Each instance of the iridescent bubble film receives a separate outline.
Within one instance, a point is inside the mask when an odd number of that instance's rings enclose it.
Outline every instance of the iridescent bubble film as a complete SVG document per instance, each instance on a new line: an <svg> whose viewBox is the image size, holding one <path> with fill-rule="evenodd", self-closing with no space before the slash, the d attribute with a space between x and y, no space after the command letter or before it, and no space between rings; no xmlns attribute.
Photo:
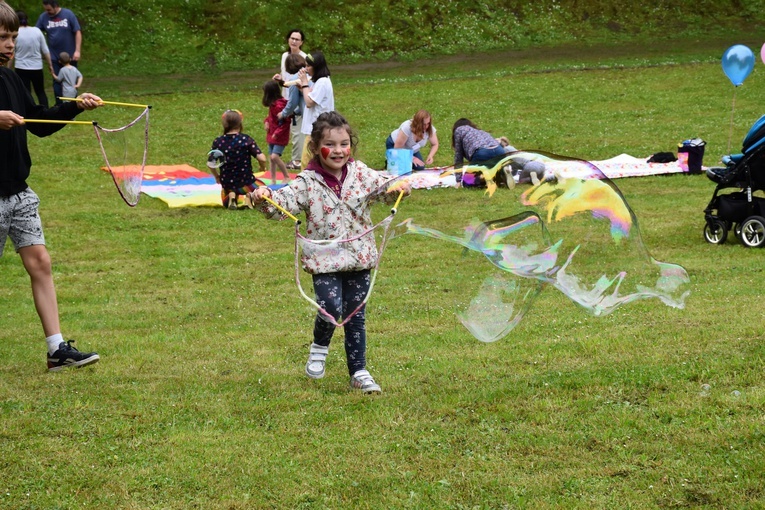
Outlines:
<svg viewBox="0 0 765 510"><path fill-rule="evenodd" d="M637 219L618 187L593 165L584 161L541 153L517 152L479 166L466 166L460 171L481 174L487 182L506 181L507 191L488 186L485 194L507 206L507 215L499 219L475 220L456 227L457 233L445 233L427 226L427 218L407 220L399 224L395 235L415 234L462 247L461 260L454 264L450 294L460 321L480 341L494 341L510 332L530 308L542 288L549 285L595 316L607 314L632 301L654 298L671 307L682 308L689 294L689 279L685 269L676 264L657 261L649 253L642 240ZM459 206L468 214L480 217L480 207L474 207L468 200L476 201L476 194L467 192Z"/></svg>

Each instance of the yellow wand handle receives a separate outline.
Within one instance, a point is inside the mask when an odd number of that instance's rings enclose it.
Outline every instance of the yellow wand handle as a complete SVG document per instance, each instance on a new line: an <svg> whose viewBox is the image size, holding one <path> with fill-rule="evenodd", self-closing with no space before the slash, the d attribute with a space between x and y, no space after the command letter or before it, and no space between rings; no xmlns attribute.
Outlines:
<svg viewBox="0 0 765 510"><path fill-rule="evenodd" d="M300 220L282 207L274 201L269 197L265 196L262 197L269 203L278 209L278 210L297 223L300 223Z"/></svg>
<svg viewBox="0 0 765 510"><path fill-rule="evenodd" d="M397 212L398 207L401 200L404 195L405 191L402 189L400 192L398 197L395 203L393 208L391 209L391 213L394 214Z"/></svg>
<svg viewBox="0 0 765 510"><path fill-rule="evenodd" d="M100 100L98 104L107 105L113 105L130 107L151 108L151 106L149 105L119 102L109 101ZM75 98L59 97L58 99L65 101L84 101L79 98Z"/></svg>
<svg viewBox="0 0 765 510"><path fill-rule="evenodd" d="M93 125L97 123L94 121L75 121L57 120L35 119L28 119L24 118L24 123L43 123L66 124Z"/></svg>

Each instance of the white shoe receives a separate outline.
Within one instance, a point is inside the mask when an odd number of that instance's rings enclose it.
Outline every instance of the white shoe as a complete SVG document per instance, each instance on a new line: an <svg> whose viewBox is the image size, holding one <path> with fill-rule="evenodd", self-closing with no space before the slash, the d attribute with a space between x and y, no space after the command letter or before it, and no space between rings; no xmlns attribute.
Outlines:
<svg viewBox="0 0 765 510"><path fill-rule="evenodd" d="M325 363L329 348L312 343L310 347L308 360L305 367L305 372L308 377L314 379L319 379L324 377L325 373Z"/></svg>
<svg viewBox="0 0 765 510"><path fill-rule="evenodd" d="M359 370L352 375L350 382L350 386L355 389L359 389L366 394L373 394L371 393L380 394L381 392L381 387L375 382L373 378L367 370Z"/></svg>
<svg viewBox="0 0 765 510"><path fill-rule="evenodd" d="M236 193L232 192L231 191L228 195L228 209L231 210L236 210L238 207L237 201L237 197Z"/></svg>

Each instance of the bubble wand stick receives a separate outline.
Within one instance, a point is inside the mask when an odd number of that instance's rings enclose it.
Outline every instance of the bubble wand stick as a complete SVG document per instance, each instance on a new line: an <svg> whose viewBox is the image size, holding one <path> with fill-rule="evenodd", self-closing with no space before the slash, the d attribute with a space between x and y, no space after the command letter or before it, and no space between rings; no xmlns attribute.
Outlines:
<svg viewBox="0 0 765 510"><path fill-rule="evenodd" d="M35 119L28 119L24 118L24 123L44 123L67 124L90 125L92 126L97 124L96 121L91 121L57 120Z"/></svg>
<svg viewBox="0 0 765 510"><path fill-rule="evenodd" d="M262 197L269 203L275 207L281 212L294 221L295 221L296 225L298 225L301 223L299 219L293 215L270 198L265 196Z"/></svg>
<svg viewBox="0 0 765 510"><path fill-rule="evenodd" d="M395 215L397 211L399 204L403 197L405 192L406 191L402 189L400 192L398 197L392 209L391 210L391 215Z"/></svg>
<svg viewBox="0 0 765 510"><path fill-rule="evenodd" d="M130 107L151 108L150 105L137 104L131 103L118 102L101 100L98 104L105 105L113 105ZM83 101L79 98L75 98L59 97L58 99L65 101Z"/></svg>

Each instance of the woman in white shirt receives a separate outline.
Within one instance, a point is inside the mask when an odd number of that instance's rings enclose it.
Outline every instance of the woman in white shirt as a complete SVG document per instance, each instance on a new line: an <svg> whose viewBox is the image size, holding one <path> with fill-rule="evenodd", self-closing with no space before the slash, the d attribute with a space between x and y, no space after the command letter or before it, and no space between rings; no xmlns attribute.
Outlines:
<svg viewBox="0 0 765 510"><path fill-rule="evenodd" d="M439 145L436 129L432 126L431 116L427 110L419 110L413 118L402 123L399 128L393 131L386 140L386 149L401 148L413 150L412 170L422 170L428 165L432 165L434 157L438 149ZM427 158L423 158L420 150L430 142L430 150Z"/></svg>
<svg viewBox="0 0 765 510"><path fill-rule="evenodd" d="M301 131L308 139L312 132L314 122L322 113L334 111L335 107L333 88L330 78L330 72L322 52L318 51L305 56L306 68L300 70L298 74L301 89L305 102ZM313 156L308 149L310 144L304 143L300 167L304 170ZM313 86L309 84L309 79L313 79Z"/></svg>
<svg viewBox="0 0 765 510"><path fill-rule="evenodd" d="M287 32L285 39L288 49L281 55L281 61L280 74L273 79L286 81L290 81L297 78L297 74L290 74L286 68L286 60L288 55L293 54L297 54L305 58L306 54L301 48L305 41L305 37L303 31L299 29L292 29ZM302 152L302 143L301 128L302 116L293 116L292 125L290 130L292 146L291 159L287 166L290 169L299 169ZM288 93L289 87L283 87L283 96L288 99Z"/></svg>

